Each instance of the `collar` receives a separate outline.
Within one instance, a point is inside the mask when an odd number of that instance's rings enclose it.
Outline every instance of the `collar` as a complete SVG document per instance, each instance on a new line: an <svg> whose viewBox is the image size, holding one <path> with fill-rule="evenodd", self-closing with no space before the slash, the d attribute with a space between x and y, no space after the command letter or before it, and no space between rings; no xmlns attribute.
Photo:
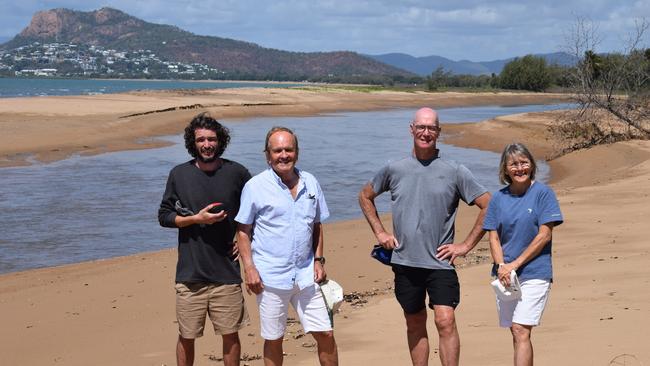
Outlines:
<svg viewBox="0 0 650 366"><path fill-rule="evenodd" d="M440 149L436 148L431 158L423 160L418 158L415 152L415 149L412 150L411 155L413 158L419 161L426 161L430 162L440 157Z"/></svg>
<svg viewBox="0 0 650 366"><path fill-rule="evenodd" d="M440 150L436 149L435 153L430 159L422 160L420 159L416 156L414 151L412 152L411 157L413 159L419 163L424 166L429 166L431 163L440 158Z"/></svg>
<svg viewBox="0 0 650 366"><path fill-rule="evenodd" d="M270 171L270 175L273 177L277 184L283 187L287 187L277 173L270 167L268 167L267 170ZM305 185L305 184L301 170L295 167L294 166L294 170L297 175L298 175L299 179L298 186L299 190L297 191L300 191L301 187Z"/></svg>

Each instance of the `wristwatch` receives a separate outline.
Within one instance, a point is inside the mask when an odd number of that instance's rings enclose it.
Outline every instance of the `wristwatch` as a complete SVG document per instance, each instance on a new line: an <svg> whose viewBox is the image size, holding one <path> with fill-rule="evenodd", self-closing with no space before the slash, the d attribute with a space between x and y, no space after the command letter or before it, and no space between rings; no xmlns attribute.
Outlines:
<svg viewBox="0 0 650 366"><path fill-rule="evenodd" d="M314 261L318 261L319 262L323 265L324 265L326 261L324 256L319 256L321 257L314 257Z"/></svg>

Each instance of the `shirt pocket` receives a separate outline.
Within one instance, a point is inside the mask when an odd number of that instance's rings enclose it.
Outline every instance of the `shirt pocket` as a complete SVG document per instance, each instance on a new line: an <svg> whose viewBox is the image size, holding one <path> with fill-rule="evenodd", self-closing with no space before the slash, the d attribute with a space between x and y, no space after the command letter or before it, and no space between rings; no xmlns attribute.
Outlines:
<svg viewBox="0 0 650 366"><path fill-rule="evenodd" d="M318 202L317 198L312 196L306 195L305 198L300 200L298 206L300 210L300 216L302 216L306 222L310 223L314 221L316 217L317 211Z"/></svg>

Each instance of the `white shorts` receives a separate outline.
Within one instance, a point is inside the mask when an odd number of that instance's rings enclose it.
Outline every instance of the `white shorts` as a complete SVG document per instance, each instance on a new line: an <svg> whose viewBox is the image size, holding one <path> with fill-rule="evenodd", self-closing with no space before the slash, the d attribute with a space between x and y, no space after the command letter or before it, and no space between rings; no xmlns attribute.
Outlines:
<svg viewBox="0 0 650 366"><path fill-rule="evenodd" d="M301 290L296 286L290 290L285 290L273 288L265 286L261 294L257 295L257 302L259 306L261 337L267 340L276 340L283 337L286 329L286 323L288 315L288 306L290 302L297 313L305 333L325 331L331 331L332 327L324 299L318 285L314 284Z"/></svg>
<svg viewBox="0 0 650 366"><path fill-rule="evenodd" d="M506 328L510 328L513 323L524 325L535 326L539 325L546 303L548 299L551 286L550 280L532 279L521 282L521 299L514 301L504 301L496 299L497 310L499 318L499 326Z"/></svg>

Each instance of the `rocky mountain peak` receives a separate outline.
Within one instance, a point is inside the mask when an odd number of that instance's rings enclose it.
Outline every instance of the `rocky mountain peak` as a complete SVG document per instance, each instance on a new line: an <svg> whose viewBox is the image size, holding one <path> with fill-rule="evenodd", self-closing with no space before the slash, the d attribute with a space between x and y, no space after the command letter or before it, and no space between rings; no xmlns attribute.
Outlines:
<svg viewBox="0 0 650 366"><path fill-rule="evenodd" d="M113 22L117 20L123 20L126 18L131 18L129 15L119 10L108 7L105 7L98 10L94 11L90 13L94 16L95 21L99 24L105 24L103 23Z"/></svg>
<svg viewBox="0 0 650 366"><path fill-rule="evenodd" d="M144 22L121 11L109 7L105 7L98 10L87 12L74 11L61 8L36 12L29 25L18 35L27 38L34 38L46 40L68 35L74 35L70 38L80 38L82 32L94 27L104 28L100 32L104 34L110 34L114 32L106 28L115 26L121 30L124 27L140 26Z"/></svg>
<svg viewBox="0 0 650 366"><path fill-rule="evenodd" d="M35 13L28 27L25 28L20 34L20 36L26 37L49 38L61 33L66 22L66 15L69 11L65 9L52 9L54 10L40 11Z"/></svg>

